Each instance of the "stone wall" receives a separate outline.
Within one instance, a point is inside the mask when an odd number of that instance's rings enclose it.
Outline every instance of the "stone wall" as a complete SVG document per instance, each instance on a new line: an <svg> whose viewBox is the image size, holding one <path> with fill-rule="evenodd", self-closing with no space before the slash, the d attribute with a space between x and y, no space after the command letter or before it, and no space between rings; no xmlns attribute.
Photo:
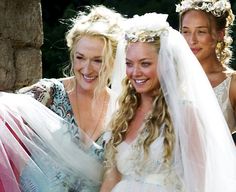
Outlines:
<svg viewBox="0 0 236 192"><path fill-rule="evenodd" d="M0 0L0 90L8 91L12 91L21 87L26 86L35 82L42 77L42 67L41 52L40 48L43 42L43 31L41 9L41 0Z"/></svg>

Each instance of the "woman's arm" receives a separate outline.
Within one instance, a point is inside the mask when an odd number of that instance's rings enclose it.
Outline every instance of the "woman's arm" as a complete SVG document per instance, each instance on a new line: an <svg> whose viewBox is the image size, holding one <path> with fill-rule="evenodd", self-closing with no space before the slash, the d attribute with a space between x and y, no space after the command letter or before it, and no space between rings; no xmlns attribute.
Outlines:
<svg viewBox="0 0 236 192"><path fill-rule="evenodd" d="M233 74L232 77L230 88L229 95L232 107L233 107L234 113L234 117L236 121L236 74ZM235 145L236 143L236 131L235 129L232 133L232 135ZM235 128L236 130L236 127Z"/></svg>
<svg viewBox="0 0 236 192"><path fill-rule="evenodd" d="M100 192L110 192L114 187L120 180L121 179L121 175L117 169L116 167L108 169L107 169L104 175L103 182L100 189Z"/></svg>
<svg viewBox="0 0 236 192"><path fill-rule="evenodd" d="M232 77L230 87L229 95L232 106L235 111L236 109L236 73L235 73L231 75L233 76Z"/></svg>
<svg viewBox="0 0 236 192"><path fill-rule="evenodd" d="M40 102L44 105L48 107L51 105L54 92L54 88L55 84L52 79L41 79L41 80L34 84L26 87L24 87L16 91L16 93L20 94L24 94L29 95Z"/></svg>

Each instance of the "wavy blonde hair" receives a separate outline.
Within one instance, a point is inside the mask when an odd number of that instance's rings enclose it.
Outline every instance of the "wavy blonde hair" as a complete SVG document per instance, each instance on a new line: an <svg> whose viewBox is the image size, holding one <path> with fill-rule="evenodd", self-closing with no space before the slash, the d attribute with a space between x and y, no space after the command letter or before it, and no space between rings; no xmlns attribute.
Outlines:
<svg viewBox="0 0 236 192"><path fill-rule="evenodd" d="M117 152L116 147L124 140L128 130L129 125L132 120L134 116L136 111L140 104L140 94L136 92L132 85L127 77L122 81L123 87L123 91L119 99L119 108L113 117L109 125L112 131L112 136L110 140L107 145L106 152L105 156L106 158L105 164L108 169L115 165L115 156ZM164 139L164 144L163 157L166 164L171 159L172 153L174 147L175 139L175 135L173 127L166 102L163 94L161 88L155 91L153 98L153 104L151 112L145 120L144 130L141 131L147 133L146 137L140 144L139 148L143 148L144 152L144 158L146 158L149 152L149 147L154 140L159 136L161 131L161 127L164 125L163 133Z"/></svg>
<svg viewBox="0 0 236 192"><path fill-rule="evenodd" d="M83 12L79 12L77 17L72 19L72 25L66 35L66 39L68 48L69 48L70 54L71 68L69 65L67 69L70 67L70 76L74 76L73 66L75 49L77 42L83 37L87 36L101 39L104 43L104 47L102 51L103 55L102 64L99 74L99 81L98 85L95 90L95 93L100 91L109 84L113 69L114 65L114 62L116 54L118 42L120 40L122 33L121 23L123 19L122 15L111 9L106 8L105 6L100 5L98 6L86 7L90 11L89 13Z"/></svg>
<svg viewBox="0 0 236 192"><path fill-rule="evenodd" d="M234 23L235 16L233 13L231 8L226 8L228 9L224 10L224 13L219 16L220 17L214 16L211 12L207 12L204 10L203 10L191 8L190 9L186 9L186 10L180 13L180 20L179 18L180 23L179 26L182 27L182 21L185 14L186 13L191 10L198 10L202 11L208 16L210 25L209 27L210 33L212 29L212 22L215 24L217 32L218 31L224 30L225 32L224 38L223 41L218 42L216 48L216 54L218 59L221 63L223 65L227 66L230 62L232 58L231 43L232 45L233 40L231 36L230 37L231 29L232 25L233 27L233 21ZM199 0L196 2L200 3L207 2L211 2L209 1L203 0ZM212 4L213 3L217 2L217 0L211 0Z"/></svg>

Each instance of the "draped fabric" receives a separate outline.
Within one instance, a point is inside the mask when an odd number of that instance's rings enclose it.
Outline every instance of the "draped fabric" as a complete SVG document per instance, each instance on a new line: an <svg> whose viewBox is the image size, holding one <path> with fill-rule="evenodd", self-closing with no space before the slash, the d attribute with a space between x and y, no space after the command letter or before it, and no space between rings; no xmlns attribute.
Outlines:
<svg viewBox="0 0 236 192"><path fill-rule="evenodd" d="M236 190L236 153L234 144L228 127L221 110L216 97L212 88L201 66L189 48L181 34L170 27L161 37L161 48L159 54L158 69L158 73L160 77L161 84L169 109L177 138L174 156L174 163L182 162L183 167L183 171L177 171L184 181L187 192L208 192L212 191L217 192L232 192Z"/></svg>
<svg viewBox="0 0 236 192"><path fill-rule="evenodd" d="M82 130L78 128L79 138L74 142L70 130L74 129L73 125L67 122L43 105L29 96L19 94L3 93L0 93L0 182L0 192L34 191L43 191L41 192L53 191L58 192L63 191L99 191L103 170L102 163L92 156L87 153L92 146L99 150L101 147L88 138Z"/></svg>

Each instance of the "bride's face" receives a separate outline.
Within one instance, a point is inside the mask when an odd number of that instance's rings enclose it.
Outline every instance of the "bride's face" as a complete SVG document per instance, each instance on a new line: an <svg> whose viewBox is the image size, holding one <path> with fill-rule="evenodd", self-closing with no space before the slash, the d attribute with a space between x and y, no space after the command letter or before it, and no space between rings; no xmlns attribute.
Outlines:
<svg viewBox="0 0 236 192"><path fill-rule="evenodd" d="M159 87L159 83L157 73L157 60L158 58L157 51L154 45L149 43L141 42L134 42L136 43L131 43L127 46L126 61L126 73L132 84L138 93L143 94L153 95L153 91L157 89Z"/></svg>

